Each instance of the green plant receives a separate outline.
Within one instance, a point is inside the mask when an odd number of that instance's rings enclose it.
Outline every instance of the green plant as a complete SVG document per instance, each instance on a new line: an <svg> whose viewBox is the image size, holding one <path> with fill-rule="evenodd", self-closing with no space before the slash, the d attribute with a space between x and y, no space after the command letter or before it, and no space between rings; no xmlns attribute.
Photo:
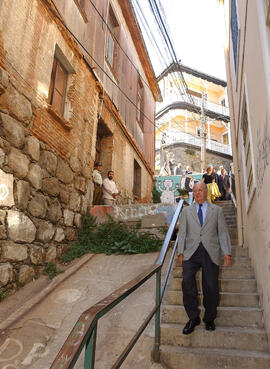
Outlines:
<svg viewBox="0 0 270 369"><path fill-rule="evenodd" d="M0 301L1 301L8 296L8 292L4 290L0 290Z"/></svg>
<svg viewBox="0 0 270 369"><path fill-rule="evenodd" d="M186 154L193 156L195 156L196 153L195 150L186 148L185 151Z"/></svg>
<svg viewBox="0 0 270 369"><path fill-rule="evenodd" d="M88 215L83 217L81 228L78 233L78 239L68 246L66 253L61 258L61 262L68 262L89 252L95 253L116 254L127 254L144 253L156 251L160 249L162 242L157 236L146 233L140 232L141 223L137 221L136 225L129 227L125 224L121 224L114 220L109 215L106 222L97 225L94 217Z"/></svg>
<svg viewBox="0 0 270 369"><path fill-rule="evenodd" d="M154 185L152 192L152 199L153 203L160 203L161 201L161 195L159 191L157 190L155 186Z"/></svg>
<svg viewBox="0 0 270 369"><path fill-rule="evenodd" d="M52 279L58 274L62 272L58 270L56 264L51 262L48 262L45 267L44 272L44 273L48 274L49 278Z"/></svg>
<svg viewBox="0 0 270 369"><path fill-rule="evenodd" d="M184 188L181 188L177 190L179 195L182 196L188 195L189 194L188 190Z"/></svg>

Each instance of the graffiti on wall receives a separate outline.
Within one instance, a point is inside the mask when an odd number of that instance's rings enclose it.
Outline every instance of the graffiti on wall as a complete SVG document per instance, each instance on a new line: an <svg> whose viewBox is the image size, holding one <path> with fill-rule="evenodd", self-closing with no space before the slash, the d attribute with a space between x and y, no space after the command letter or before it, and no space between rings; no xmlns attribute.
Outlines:
<svg viewBox="0 0 270 369"><path fill-rule="evenodd" d="M257 160L256 164L257 178L257 193L258 197L260 195L264 180L265 173L268 166L269 166L270 160L270 134L267 116L265 122L263 129L258 129L257 132Z"/></svg>
<svg viewBox="0 0 270 369"><path fill-rule="evenodd" d="M156 189L161 193L161 203L174 203L179 195L178 189L185 189L189 192L192 192L193 187L196 182L201 181L202 177L202 174L188 174L190 175L174 176L167 176L157 177L155 185Z"/></svg>
<svg viewBox="0 0 270 369"><path fill-rule="evenodd" d="M175 212L176 206L177 204L172 205L158 204L135 204L127 206L126 205L120 206L95 206L90 209L90 214L98 218L98 220L105 219L107 218L107 215L109 215L116 219L121 221L125 221L137 219L141 219L145 217L152 216L159 214L163 215L167 224L170 224L171 221Z"/></svg>

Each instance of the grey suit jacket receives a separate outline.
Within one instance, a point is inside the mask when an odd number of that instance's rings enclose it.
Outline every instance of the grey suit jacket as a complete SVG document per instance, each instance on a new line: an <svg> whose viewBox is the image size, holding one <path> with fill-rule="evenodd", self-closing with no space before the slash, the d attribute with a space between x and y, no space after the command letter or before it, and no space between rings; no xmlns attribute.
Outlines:
<svg viewBox="0 0 270 369"><path fill-rule="evenodd" d="M178 249L178 255L182 253L184 254L184 261L189 259L197 249L201 241L207 251L212 261L217 265L219 265L220 259L220 253L224 255L231 255L231 246L230 237L227 228L222 209L221 207L209 203L203 225L201 228L195 204L193 204L184 208L180 218L179 232Z"/></svg>

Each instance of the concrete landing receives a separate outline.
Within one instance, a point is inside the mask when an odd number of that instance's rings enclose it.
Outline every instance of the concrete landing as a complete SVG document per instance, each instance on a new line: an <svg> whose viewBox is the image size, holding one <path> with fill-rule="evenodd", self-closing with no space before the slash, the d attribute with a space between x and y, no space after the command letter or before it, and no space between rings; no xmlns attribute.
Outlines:
<svg viewBox="0 0 270 369"><path fill-rule="evenodd" d="M75 272L67 279L54 288L52 292L47 295L20 318L9 328L2 330L0 336L0 369L49 369L51 364L81 313L142 272L156 261L157 253L140 255L124 255L114 256L96 255ZM148 282L126 300L113 309L109 314L100 320L98 328L96 363L96 369L111 368L118 355L129 341L146 316L153 307L155 298L155 280L153 276ZM154 328L153 320L122 367L128 369L138 368L143 369L158 369L162 368L151 363L150 355L153 345ZM5 312L7 316L6 303L12 305L12 298L18 306L18 300L15 295L9 297L5 303ZM83 368L83 358L81 356L75 368ZM29 299L33 297L28 290ZM48 287L43 280L44 288ZM32 291L37 294L37 288ZM0 305L0 317L2 307Z"/></svg>

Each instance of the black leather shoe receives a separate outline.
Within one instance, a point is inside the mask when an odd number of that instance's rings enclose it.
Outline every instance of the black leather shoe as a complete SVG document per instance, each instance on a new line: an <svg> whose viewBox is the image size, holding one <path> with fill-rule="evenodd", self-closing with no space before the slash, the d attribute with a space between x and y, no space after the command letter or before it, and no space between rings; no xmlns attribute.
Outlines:
<svg viewBox="0 0 270 369"><path fill-rule="evenodd" d="M214 321L208 321L210 322L206 322L205 325L205 329L208 331L213 331L215 330L215 326Z"/></svg>
<svg viewBox="0 0 270 369"><path fill-rule="evenodd" d="M199 317L195 319L190 319L185 326L183 330L183 334L187 335L188 334L189 334L193 332L195 327L200 324L200 319Z"/></svg>

